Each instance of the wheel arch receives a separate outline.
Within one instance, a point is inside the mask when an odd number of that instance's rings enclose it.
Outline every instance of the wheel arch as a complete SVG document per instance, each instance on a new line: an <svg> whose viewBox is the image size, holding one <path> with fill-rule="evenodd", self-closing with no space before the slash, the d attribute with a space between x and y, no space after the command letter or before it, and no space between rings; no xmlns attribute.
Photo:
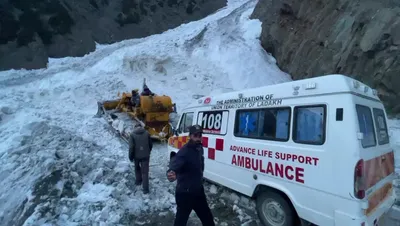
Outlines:
<svg viewBox="0 0 400 226"><path fill-rule="evenodd" d="M286 189L280 186L261 182L256 185L252 195L251 197L252 199L256 199L260 194L267 192L272 192L278 194L285 199L285 200L291 207L296 217L297 224L298 223L300 223L301 219L295 206L293 200L291 193Z"/></svg>
<svg viewBox="0 0 400 226"><path fill-rule="evenodd" d="M169 155L170 161L176 154L176 152L175 151L171 151Z"/></svg>

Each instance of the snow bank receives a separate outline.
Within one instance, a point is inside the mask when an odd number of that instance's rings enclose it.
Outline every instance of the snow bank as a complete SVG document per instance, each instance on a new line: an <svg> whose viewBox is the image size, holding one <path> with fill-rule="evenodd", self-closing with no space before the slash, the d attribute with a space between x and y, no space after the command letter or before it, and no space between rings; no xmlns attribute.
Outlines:
<svg viewBox="0 0 400 226"><path fill-rule="evenodd" d="M388 120L388 122L389 132L391 136L390 139L391 144L395 153L395 164L397 176L397 178L394 182L396 196L400 199L400 120ZM400 205L400 202L398 202L398 205Z"/></svg>
<svg viewBox="0 0 400 226"><path fill-rule="evenodd" d="M395 152L395 159L396 169L399 174L400 174L400 120L388 120L388 124L390 135L391 133L390 141Z"/></svg>

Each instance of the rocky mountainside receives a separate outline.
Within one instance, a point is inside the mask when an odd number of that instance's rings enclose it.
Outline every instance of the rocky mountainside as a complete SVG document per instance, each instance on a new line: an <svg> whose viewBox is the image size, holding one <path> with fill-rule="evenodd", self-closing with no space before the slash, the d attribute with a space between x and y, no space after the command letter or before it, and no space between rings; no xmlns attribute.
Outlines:
<svg viewBox="0 0 400 226"><path fill-rule="evenodd" d="M326 74L337 73L349 75L366 83L376 89L384 102L389 113L396 114L400 113L400 1L396 0L259 0L251 18L259 18L263 22L261 40L263 47L275 57L280 68L292 75L294 79L299 79Z"/></svg>
<svg viewBox="0 0 400 226"><path fill-rule="evenodd" d="M34 69L46 67L49 57L56 58L70 56L82 56L95 50L95 42L102 44L116 42L126 39L143 37L161 32L191 21L200 19L212 13L226 5L226 0L0 0L0 70L27 68L25 69Z"/></svg>

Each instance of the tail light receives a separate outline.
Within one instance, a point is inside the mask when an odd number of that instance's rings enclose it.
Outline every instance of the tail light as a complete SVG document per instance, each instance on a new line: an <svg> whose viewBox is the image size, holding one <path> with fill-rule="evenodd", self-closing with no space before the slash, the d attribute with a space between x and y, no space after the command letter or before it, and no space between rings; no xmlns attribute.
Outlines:
<svg viewBox="0 0 400 226"><path fill-rule="evenodd" d="M355 167L354 174L354 193L355 197L359 199L363 199L365 196L365 192L364 173L364 163L363 159L360 159L357 163Z"/></svg>

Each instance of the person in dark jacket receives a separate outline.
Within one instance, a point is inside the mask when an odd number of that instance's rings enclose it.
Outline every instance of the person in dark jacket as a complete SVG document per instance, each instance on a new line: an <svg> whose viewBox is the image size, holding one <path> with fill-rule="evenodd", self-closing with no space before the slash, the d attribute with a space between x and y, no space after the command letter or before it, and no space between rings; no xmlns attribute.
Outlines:
<svg viewBox="0 0 400 226"><path fill-rule="evenodd" d="M130 105L131 103L132 108L136 107L140 105L140 97L137 89L133 90L132 91L132 95L130 101Z"/></svg>
<svg viewBox="0 0 400 226"><path fill-rule="evenodd" d="M148 132L138 123L135 127L134 131L130 134L129 139L129 158L131 162L134 162L135 170L135 174L136 180L134 184L139 185L143 183L143 190L144 194L149 193L149 167L150 155L152 148L152 141L150 136Z"/></svg>
<svg viewBox="0 0 400 226"><path fill-rule="evenodd" d="M141 96L153 96L156 95L152 92L151 91L147 86L148 85L144 85L143 88L143 92L142 90Z"/></svg>
<svg viewBox="0 0 400 226"><path fill-rule="evenodd" d="M189 128L190 141L180 149L171 161L169 169L167 173L168 180L172 182L177 180L177 184L176 188L175 197L177 205L177 211L175 219L174 226L185 226L192 210L194 210L204 226L215 226L212 213L208 205L203 185L204 159L202 141L202 127L195 125Z"/></svg>

